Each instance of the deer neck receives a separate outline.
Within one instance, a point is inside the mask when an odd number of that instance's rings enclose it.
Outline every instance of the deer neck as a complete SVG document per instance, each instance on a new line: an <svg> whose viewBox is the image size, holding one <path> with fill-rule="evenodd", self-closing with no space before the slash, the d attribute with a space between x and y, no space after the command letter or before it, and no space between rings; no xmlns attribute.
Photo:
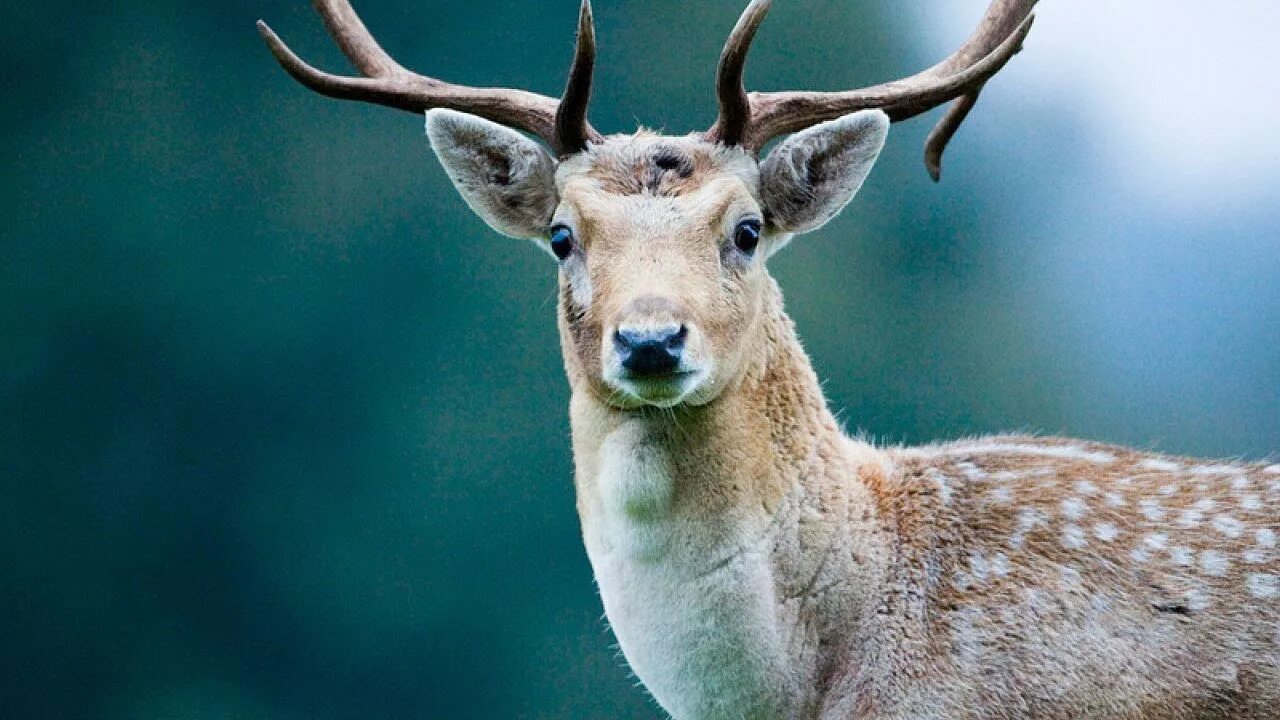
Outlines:
<svg viewBox="0 0 1280 720"><path fill-rule="evenodd" d="M772 282L755 348L738 381L705 406L667 411L622 411L610 406L577 381L571 405L578 501L585 542L609 620L633 669L664 707L676 717L721 717L715 703L728 702L732 717L788 717L815 702L811 692L829 660L820 653L847 649L837 637L824 652L804 641L820 627L848 633L848 618L867 602L859 593L874 586L874 535L867 509L873 505L858 475L881 462L874 448L844 437L827 408L815 376ZM852 557L868 567L848 568Z"/></svg>

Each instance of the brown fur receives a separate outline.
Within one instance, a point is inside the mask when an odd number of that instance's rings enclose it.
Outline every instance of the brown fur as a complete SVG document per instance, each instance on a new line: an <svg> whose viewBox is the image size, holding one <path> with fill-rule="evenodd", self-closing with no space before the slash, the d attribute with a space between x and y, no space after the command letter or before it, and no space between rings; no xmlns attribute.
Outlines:
<svg viewBox="0 0 1280 720"><path fill-rule="evenodd" d="M633 195L644 194L673 197L685 194L703 185L709 178L719 171L716 147L702 142L667 142L663 136L642 130L631 136L617 136L610 142L597 147L588 176L597 181L602 191L617 195Z"/></svg>

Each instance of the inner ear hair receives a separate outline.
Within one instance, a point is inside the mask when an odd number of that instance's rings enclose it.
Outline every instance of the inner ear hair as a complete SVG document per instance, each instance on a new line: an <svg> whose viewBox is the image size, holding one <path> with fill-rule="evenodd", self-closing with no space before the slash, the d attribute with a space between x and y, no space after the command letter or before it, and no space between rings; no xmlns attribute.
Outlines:
<svg viewBox="0 0 1280 720"><path fill-rule="evenodd" d="M839 213L861 187L883 146L889 123L888 117L878 109L859 112L817 125L791 136L772 151L761 165L761 191L772 225L780 230L795 233L817 229Z"/></svg>
<svg viewBox="0 0 1280 720"><path fill-rule="evenodd" d="M489 225L502 234L520 238L544 239L556 205L555 162L541 145L512 129L478 117L449 110L436 109L427 113L427 131L432 147L450 179L469 206Z"/></svg>

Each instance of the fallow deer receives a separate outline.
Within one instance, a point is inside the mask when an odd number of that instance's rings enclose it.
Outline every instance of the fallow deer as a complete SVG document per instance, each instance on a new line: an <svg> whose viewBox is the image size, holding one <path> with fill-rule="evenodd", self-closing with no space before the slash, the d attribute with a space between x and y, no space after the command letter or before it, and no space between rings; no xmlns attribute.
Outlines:
<svg viewBox="0 0 1280 720"><path fill-rule="evenodd" d="M1019 50L1030 28L1034 0L995 0L968 42L939 64L912 77L854 91L746 93L741 82L746 54L770 0L753 0L728 38L716 76L720 116L706 132L671 138L648 132L602 136L585 119L596 50L590 5L582 4L575 57L561 100L516 90L461 87L409 72L381 49L345 0L315 0L331 36L364 77L331 76L300 61L264 24L259 28L284 70L317 93L425 113L429 141L462 197L495 231L535 241L559 263L558 321L568 382L578 509L587 550L610 623L631 668L674 718L1082 718L1167 720L1280 717L1280 553L1277 542L1280 465L1206 462L1069 439L1004 435L917 447L879 447L841 433L765 265L795 235L819 228L853 198L880 152L889 124L955 100L926 144L927 165L936 179L942 151L989 79ZM766 141L790 134L761 161Z"/></svg>

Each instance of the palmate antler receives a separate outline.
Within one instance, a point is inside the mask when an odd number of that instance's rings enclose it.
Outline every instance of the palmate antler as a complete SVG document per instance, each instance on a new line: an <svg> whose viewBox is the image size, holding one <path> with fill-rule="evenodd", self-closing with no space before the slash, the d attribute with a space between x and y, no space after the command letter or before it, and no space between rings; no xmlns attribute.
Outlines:
<svg viewBox="0 0 1280 720"><path fill-rule="evenodd" d="M340 50L365 77L338 76L321 71L301 60L264 22L258 20L258 28L279 63L294 79L313 91L334 98L363 101L418 113L433 108L447 108L473 114L542 137L561 157L581 151L602 137L586 121L596 49L590 0L583 0L580 11L577 44L566 88L560 100L522 90L501 88L480 88L456 85L409 71L389 56L376 42L347 0L313 0L313 4Z"/></svg>
<svg viewBox="0 0 1280 720"><path fill-rule="evenodd" d="M724 48L717 73L717 91L720 107L719 119L705 134L708 140L758 151L770 139L863 109L882 108L894 122L916 116L950 100L957 100L927 138L925 160L930 174L936 181L940 176L942 151L975 103L983 85L1019 51L1033 21L1032 10L1037 0L994 0L974 33L958 50L935 66L909 77L859 89L840 92L747 92L742 81L745 62L754 35L770 8L773 0L753 0L739 19Z"/></svg>
<svg viewBox="0 0 1280 720"><path fill-rule="evenodd" d="M724 47L717 73L718 120L704 135L707 140L758 152L769 140L861 109L882 108L894 122L907 119L949 101L956 100L926 141L925 161L930 174L936 181L940 176L942 152L975 103L983 85L1019 51L1033 20L1032 10L1037 0L994 0L971 38L947 59L916 75L864 88L839 92L746 92L742 75L751 42L773 0L753 0L740 18ZM590 0L582 0L575 53L564 95L560 100L522 90L460 86L411 72L396 62L377 43L346 0L312 0L336 44L364 77L335 76L312 67L292 52L266 24L259 20L258 28L281 66L304 86L323 95L384 105L417 113L437 106L467 112L534 134L549 144L560 157L571 155L602 139L586 120L596 49Z"/></svg>

